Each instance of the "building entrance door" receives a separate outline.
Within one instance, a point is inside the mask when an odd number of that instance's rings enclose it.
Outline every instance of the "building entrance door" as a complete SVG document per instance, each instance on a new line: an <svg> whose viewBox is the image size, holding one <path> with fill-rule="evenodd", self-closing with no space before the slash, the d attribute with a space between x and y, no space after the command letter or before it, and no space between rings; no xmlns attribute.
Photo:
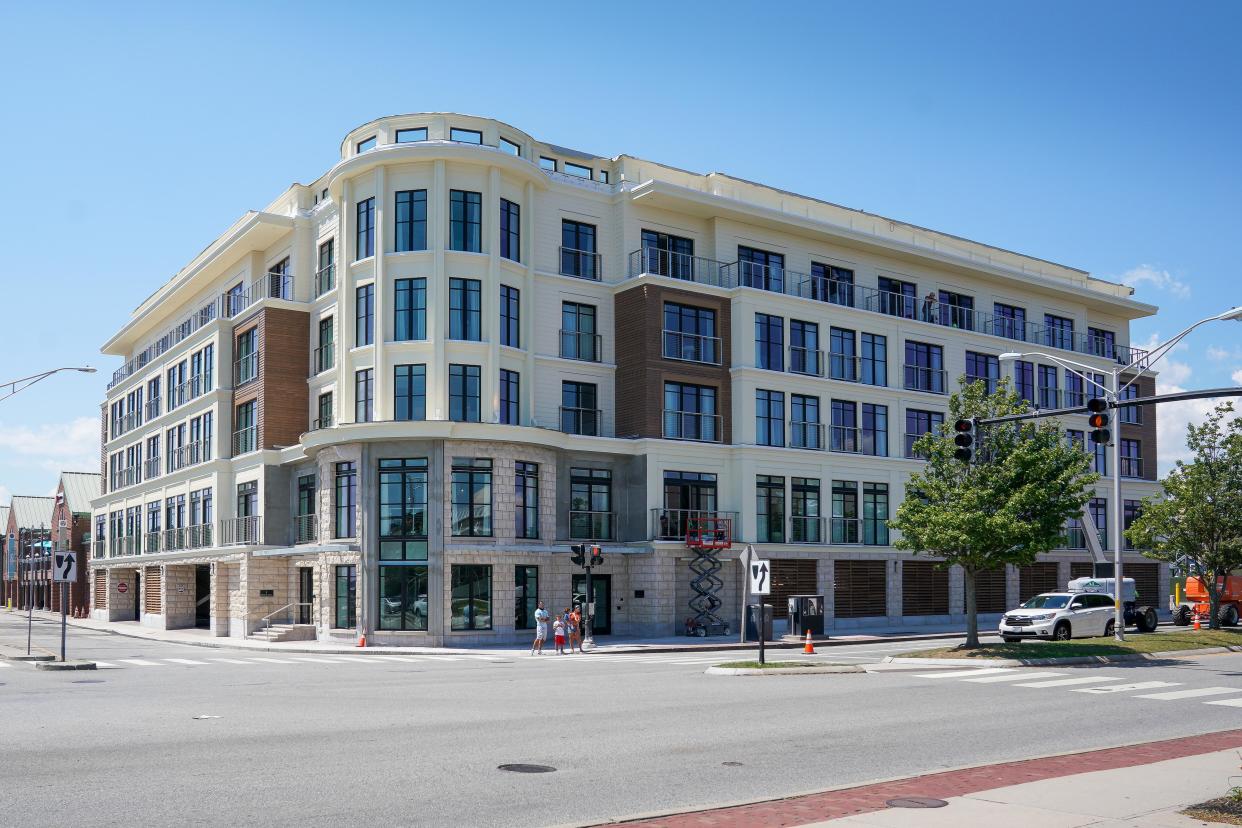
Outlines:
<svg viewBox="0 0 1242 828"><path fill-rule="evenodd" d="M134 616L133 620L137 621L141 621L142 595L142 577L141 572L136 570L134 576Z"/></svg>
<svg viewBox="0 0 1242 828"><path fill-rule="evenodd" d="M595 609L592 626L592 635L611 635L610 611L611 607L611 575L592 574L592 589L595 594ZM587 611L586 600L586 577L585 573L574 575L572 585L572 604L581 605L585 617Z"/></svg>
<svg viewBox="0 0 1242 828"><path fill-rule="evenodd" d="M314 569L310 567L300 567L299 571L299 592L297 614L299 624L312 624L312 606L315 599L314 590Z"/></svg>
<svg viewBox="0 0 1242 828"><path fill-rule="evenodd" d="M196 566L195 575L195 628L209 628L211 611L210 604L210 565L201 564Z"/></svg>

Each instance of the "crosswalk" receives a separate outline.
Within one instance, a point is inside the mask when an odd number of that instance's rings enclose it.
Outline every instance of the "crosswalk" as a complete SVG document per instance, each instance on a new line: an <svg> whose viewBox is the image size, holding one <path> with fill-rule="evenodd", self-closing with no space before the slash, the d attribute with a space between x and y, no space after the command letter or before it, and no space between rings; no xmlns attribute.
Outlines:
<svg viewBox="0 0 1242 828"><path fill-rule="evenodd" d="M933 672L912 674L914 678L929 679L944 683L985 684L1019 688L1059 690L1086 695L1116 696L1164 702L1187 701L1198 701L1205 704L1242 708L1242 685L1234 687L1188 687L1180 682L1156 680L1138 681L1125 681L1126 677L1101 672L1084 675L1068 671L1032 671L1028 668L983 667L964 669L944 669ZM1210 698L1231 695L1233 698Z"/></svg>

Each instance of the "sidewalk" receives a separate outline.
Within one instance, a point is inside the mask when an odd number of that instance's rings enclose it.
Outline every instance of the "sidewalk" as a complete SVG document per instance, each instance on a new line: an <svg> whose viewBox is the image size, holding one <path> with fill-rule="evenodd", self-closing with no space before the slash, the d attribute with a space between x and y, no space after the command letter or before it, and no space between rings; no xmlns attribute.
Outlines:
<svg viewBox="0 0 1242 828"><path fill-rule="evenodd" d="M1189 806L1224 796L1242 775L1242 729L1164 741L950 771L767 802L625 822L631 828L774 828L778 826L804 826L808 828L953 828L978 825L1011 828L1187 828L1206 824L1178 813ZM900 798L925 797L947 801L946 806L931 808L891 807L887 802Z"/></svg>
<svg viewBox="0 0 1242 828"><path fill-rule="evenodd" d="M159 630L140 626L137 622L107 622L90 619L67 618L68 626L142 639L206 647L274 652L301 653L451 654L464 653L500 654L510 655L529 651L529 644L495 645L476 645L461 647L368 646L364 649L339 641L306 641L268 642L259 637L246 638L218 637L204 629ZM648 638L631 638L609 636L597 640L594 652L609 653L664 653L750 650L755 648L755 642L739 643L736 636L728 637L694 638L683 636ZM861 629L814 640L816 648L872 643L933 640L959 637L965 634L961 627L929 625L903 629L886 627L869 630ZM802 648L803 640L768 642L768 648ZM36 610L33 615L37 620L60 622L60 614ZM0 609L8 617L25 619L25 611Z"/></svg>

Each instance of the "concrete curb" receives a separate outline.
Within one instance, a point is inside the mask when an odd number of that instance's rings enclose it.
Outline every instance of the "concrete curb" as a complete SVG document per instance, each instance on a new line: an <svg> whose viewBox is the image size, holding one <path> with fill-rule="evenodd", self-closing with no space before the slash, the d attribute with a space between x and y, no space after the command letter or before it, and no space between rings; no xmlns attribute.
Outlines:
<svg viewBox="0 0 1242 828"><path fill-rule="evenodd" d="M35 664L36 669L48 671L66 671L89 670L95 670L97 666L95 662L87 661L67 661L63 662L51 661L44 661Z"/></svg>
<svg viewBox="0 0 1242 828"><path fill-rule="evenodd" d="M1184 658L1235 652L1242 652L1242 646L1217 646L1197 649L1146 653L1031 659L997 659L989 658L967 659L950 659L903 657L886 657L882 663L909 665L921 665L929 667L944 666L976 666L991 667L1002 666L1011 667L1034 666L1075 665L1119 663Z"/></svg>
<svg viewBox="0 0 1242 828"><path fill-rule="evenodd" d="M726 668L714 666L708 667L704 672L709 675L744 676L808 675L815 674L828 674L861 673L866 671L859 665L826 665L821 667L811 666L803 666L791 668Z"/></svg>
<svg viewBox="0 0 1242 828"><path fill-rule="evenodd" d="M31 662L36 663L53 661L56 657L52 655L35 654L29 655L19 655L7 656L6 660L17 662Z"/></svg>

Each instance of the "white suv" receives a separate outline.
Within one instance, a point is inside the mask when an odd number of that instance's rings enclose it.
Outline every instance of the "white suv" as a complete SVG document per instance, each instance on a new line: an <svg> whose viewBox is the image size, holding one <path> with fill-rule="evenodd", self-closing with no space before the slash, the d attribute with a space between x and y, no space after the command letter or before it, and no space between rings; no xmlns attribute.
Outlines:
<svg viewBox="0 0 1242 828"><path fill-rule="evenodd" d="M1020 607L1005 614L999 623L999 634L1005 642L1015 642L1025 638L1068 640L1074 637L1112 636L1114 632L1114 601L1111 595L1099 593L1064 593L1042 593L1030 599Z"/></svg>

